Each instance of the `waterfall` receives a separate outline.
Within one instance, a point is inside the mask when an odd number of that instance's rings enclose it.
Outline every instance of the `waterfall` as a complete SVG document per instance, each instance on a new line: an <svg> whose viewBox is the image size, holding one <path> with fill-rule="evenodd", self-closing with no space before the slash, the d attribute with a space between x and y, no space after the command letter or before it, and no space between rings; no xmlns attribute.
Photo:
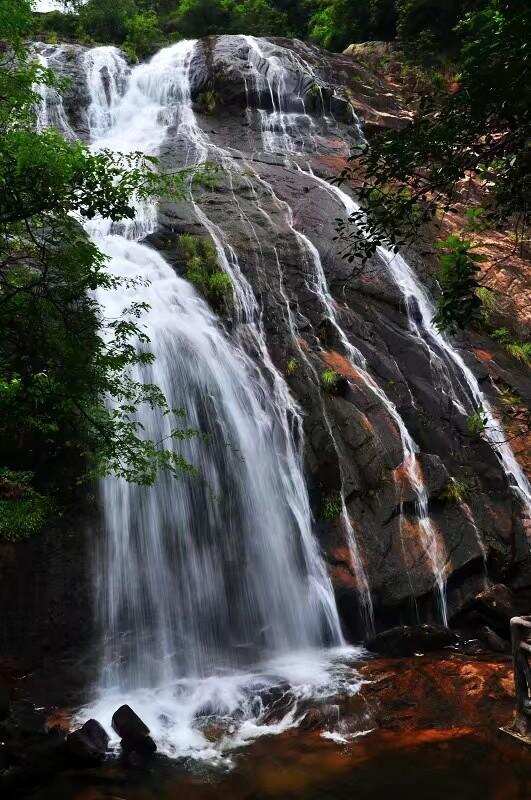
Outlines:
<svg viewBox="0 0 531 800"><path fill-rule="evenodd" d="M96 581L99 620L106 639L98 699L85 711L109 726L111 714L121 702L130 702L147 722L163 750L173 755L220 756L199 731L201 718L214 714L226 719L237 713L237 730L248 719L259 729L263 708L255 702L259 689L288 680L294 692L335 685L334 652L343 641L331 585L313 534L313 523L302 467L303 438L300 411L270 360L253 295L237 268L236 256L227 257L221 233L195 204L195 211L216 245L221 264L230 273L247 333L251 332L258 363L250 357L236 335L231 342L213 313L188 282L178 277L160 254L139 241L156 228L156 204L138 201L135 220L117 224L103 218L90 221L85 227L108 260L108 270L119 278L143 278L143 286L98 291L97 297L106 318L115 318L133 301L146 302L150 308L143 319L155 362L135 368L132 378L160 386L171 409L182 409L186 426L199 430L202 436L179 443L179 452L198 469L199 478L160 476L152 487L137 486L110 476L101 486L105 534L97 562ZM91 105L88 110L92 149L157 154L170 124L189 144L188 164L200 163L206 156L202 132L195 126L189 80L196 42L183 41L158 53L150 62L130 70L116 47L99 47L86 52L85 69ZM140 408L136 416L150 440L171 442L171 431L183 425L181 417ZM295 711L292 707L283 724L294 725Z"/></svg>
<svg viewBox="0 0 531 800"><path fill-rule="evenodd" d="M150 440L167 442L197 468L198 474L177 481L163 473L153 487L139 487L111 477L101 484L104 530L96 562L97 613L105 641L97 697L81 714L82 720L94 715L108 728L113 710L128 701L145 720L165 753L218 760L253 737L298 724L302 699L358 689L356 673L343 668L345 651L331 584L317 543L304 474L302 413L268 351L261 306L247 277L245 251L221 213L193 195L189 181L188 216L214 245L219 266L230 278L232 287L231 318L225 326L196 291L144 240L157 229L157 203L137 200L135 218L118 223L95 218L85 228L108 259L108 269L121 279L143 278L142 285L97 293L105 318L116 318L134 301L150 306L143 319L155 362L134 368L133 379L159 385L175 415L139 408L138 419ZM258 160L214 143L216 131L198 123L191 98L202 56L195 42L183 41L160 51L147 63L130 68L117 47L99 47L85 51L84 71L90 102L87 115L92 150L153 155L178 152L181 166L193 169L213 160L224 172L223 192L260 255L263 247L255 227L254 210L274 237L276 226L296 244L297 261L318 314L325 317L343 354L374 406L386 411L401 447L402 462L395 470L395 502L402 527L411 513L402 498L413 495L420 557L429 570L441 622L447 623L445 580L449 564L441 534L432 520L417 446L398 409L371 372L371 364L350 340L329 287L321 252L296 222L293 210L259 171ZM254 37L237 37L248 101L248 122L258 120L261 145L270 160L300 170L348 216L359 207L348 193L313 174L308 160L320 147L319 132L337 128L316 71L297 53ZM476 381L451 343L434 329L432 304L408 263L380 247L378 256L404 297L410 331L428 349L435 381L461 413L482 407L489 419L486 434L518 494L529 499L529 487L508 444L498 440L501 430ZM322 421L337 455L341 483L339 520L367 631L375 626L371 592L364 554L348 509L348 479L327 403L320 392ZM302 348L288 286L283 283L283 253L274 243L281 313L311 384L319 391L318 357ZM38 127L56 126L68 137L75 136L57 92L42 90ZM267 725L262 694L272 689L291 699L280 724ZM223 739L211 744L202 730L212 718L224 729ZM180 427L197 429L201 435L172 445L171 431ZM233 186L239 180L254 204L248 215ZM61 47L46 47L39 52L43 65L61 54ZM470 509L463 505L463 513L478 534Z"/></svg>
<svg viewBox="0 0 531 800"><path fill-rule="evenodd" d="M400 254L396 254L380 246L376 252L403 295L410 331L422 340L429 353L432 365L438 372L436 378L443 381L452 394L451 400L459 410L465 411L458 393L453 390L453 382L458 384L472 411L482 410L487 421L484 434L497 455L513 491L522 501L526 515L531 516L531 486L506 439L505 433L472 371L445 335L438 331L433 321L435 312L433 304L412 268ZM292 128L297 128L296 120L307 117L303 94L309 82L321 90L321 83L313 68L304 59L288 50L274 46L266 40L245 36L243 38L250 48L250 60L259 97L267 87L273 108L271 113L260 111L261 118L267 117L267 122L261 126L264 149L291 155L302 155L310 150L300 136L298 144L287 132ZM309 169L312 178L336 198L349 217L361 207L341 188L317 176ZM291 108L294 82L300 88L294 98L299 104L299 114L295 116ZM282 131L282 136L271 137L271 128ZM304 121L302 128L314 127L313 123ZM290 140L287 146L284 140L288 135ZM282 59L276 54L282 49Z"/></svg>
<svg viewBox="0 0 531 800"><path fill-rule="evenodd" d="M352 345L337 319L335 304L330 292L318 250L304 234L294 231L308 251L314 266L314 290L326 310L327 317L337 334L347 358L365 384L369 392L377 397L394 421L401 440L403 455L402 471L415 494L420 542L432 569L438 600L441 621L446 625L448 621L445 584L446 555L442 541L429 516L427 491L420 466L416 455L419 451L396 407L369 373L366 361L360 351ZM266 92L271 101L272 111L259 110L264 150L289 156L306 152L304 136L298 135L298 120L303 120L303 131L309 127L303 99L299 96L304 90L304 84L298 73L302 70L310 84L317 79L310 65L289 51L283 51L285 62L275 54L279 50L266 41L245 35L244 39L248 46L256 93L260 99ZM310 173L312 177L331 191L342 191ZM351 525L346 522L345 527L348 539L352 542L354 537ZM295 98L300 107L298 114L291 111ZM281 130L281 135L271 136L272 129ZM343 519L348 521L348 514L344 507ZM293 91L294 84L299 86L298 93ZM353 550L353 559L357 560L357 552Z"/></svg>

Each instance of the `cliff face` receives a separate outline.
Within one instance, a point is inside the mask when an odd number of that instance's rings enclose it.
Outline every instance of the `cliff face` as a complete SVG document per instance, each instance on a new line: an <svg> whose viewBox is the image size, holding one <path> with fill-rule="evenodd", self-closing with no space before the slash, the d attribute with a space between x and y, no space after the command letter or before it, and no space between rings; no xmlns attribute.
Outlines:
<svg viewBox="0 0 531 800"><path fill-rule="evenodd" d="M484 585L486 563L492 577L512 577L522 586L528 552L521 508L491 443L467 435L466 417L476 409L464 376L432 338L383 257L374 258L362 271L343 257L336 236L336 220L347 217L346 200L328 185L346 161L352 143L373 126L407 124L408 115L387 85L349 55L333 56L298 42L270 40L258 51L244 36L205 39L198 46L190 71L193 109L209 162L218 165L213 184L195 189L195 204L160 202L158 228L148 241L184 276L187 267L179 235L216 236L229 259L234 259L258 300L269 353L303 411L305 432L304 458L318 536L329 567L343 619L354 637L362 634L359 596L369 585L379 626L414 618L414 607L423 619L437 617L437 580L445 583L450 616ZM72 130L86 140L88 95L82 64L83 47L63 46L49 51L50 65L73 79L63 102ZM160 152L161 168L172 172L188 164L189 132L177 125L170 126ZM478 342L463 340L452 344L488 398L495 395ZM230 301L219 313L228 334L245 343L245 324ZM412 484L411 458L404 449L404 435L396 419L400 419L420 451L413 470L425 496L426 509L419 509L419 489ZM411 253L411 268L433 289L424 264ZM518 375L520 392L530 391L527 381Z"/></svg>

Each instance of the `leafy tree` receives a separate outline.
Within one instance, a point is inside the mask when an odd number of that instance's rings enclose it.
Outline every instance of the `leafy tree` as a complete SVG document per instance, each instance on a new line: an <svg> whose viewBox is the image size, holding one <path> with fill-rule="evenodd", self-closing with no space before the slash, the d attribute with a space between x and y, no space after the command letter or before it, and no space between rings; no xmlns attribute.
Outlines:
<svg viewBox="0 0 531 800"><path fill-rule="evenodd" d="M357 191L363 207L340 232L348 258L366 260L374 254L378 245L384 243L395 250L418 242L420 232L433 218L438 210L449 211L460 196L460 182L474 172L482 182L485 206L492 224L511 224L518 234L525 226L527 217L528 157L527 143L529 115L526 93L522 89L526 82L528 58L527 53L531 29L531 12L527 3L503 0L489 0L478 10L465 14L457 26L462 45L458 56L459 84L454 92L439 91L423 97L414 123L400 132L387 131L372 139L370 148L362 146L353 157L354 166L344 171L343 177L351 180ZM474 320L455 306L455 321L458 326ZM451 303L445 310L446 324L450 325Z"/></svg>
<svg viewBox="0 0 531 800"><path fill-rule="evenodd" d="M131 18L127 19L126 24L127 37L124 43L124 50L136 60L141 60L155 52L164 40L164 35L160 28L158 18L154 11L145 11L134 14Z"/></svg>
<svg viewBox="0 0 531 800"><path fill-rule="evenodd" d="M222 0L181 0L177 11L170 16L172 28L180 33L184 38L193 38L230 32L231 26L231 6Z"/></svg>
<svg viewBox="0 0 531 800"><path fill-rule="evenodd" d="M96 42L120 44L125 41L129 32L128 25L138 12L137 6L133 0L114 0L110 3L106 0L90 0L79 8L79 20L82 31Z"/></svg>
<svg viewBox="0 0 531 800"><path fill-rule="evenodd" d="M437 310L434 320L439 329L454 332L459 328L463 328L475 322L481 322L482 316L482 303L477 291L479 287L478 274L479 263L485 260L483 256L474 252L472 243L453 234L445 240L437 243L439 249L442 253L439 260L440 265L438 277L442 292L437 304Z"/></svg>
<svg viewBox="0 0 531 800"><path fill-rule="evenodd" d="M328 49L341 50L351 43L378 38L388 39L394 35L396 19L396 3L392 0L358 0L354 3L350 0L315 0L312 4L314 12L309 21L309 31L311 38Z"/></svg>
<svg viewBox="0 0 531 800"><path fill-rule="evenodd" d="M289 31L289 24L287 14L273 7L268 0L237 0L230 5L231 11L231 33L242 33L259 36L264 35L287 35Z"/></svg>
<svg viewBox="0 0 531 800"><path fill-rule="evenodd" d="M155 194L171 185L178 194L183 181L180 175L161 183L153 171L153 160L137 155L117 157L108 152L93 154L82 143L65 141L56 131L37 132L35 125L36 84L58 85L52 73L33 62L24 45L31 28L30 0L5 0L0 8L3 35L0 68L0 252L0 454L0 534L20 537L32 532L42 522L46 498L68 494L82 479L112 473L140 483L152 483L161 467L175 473L191 470L172 443L168 446L144 439L135 415L142 403L167 414L167 402L157 387L132 380L131 368L151 362L147 338L138 321L146 307L134 303L119 319L105 320L93 293L99 288L111 290L121 283L107 272L104 257L76 220L100 215L116 220L134 217L134 198ZM183 428L173 432L176 440L193 434Z"/></svg>

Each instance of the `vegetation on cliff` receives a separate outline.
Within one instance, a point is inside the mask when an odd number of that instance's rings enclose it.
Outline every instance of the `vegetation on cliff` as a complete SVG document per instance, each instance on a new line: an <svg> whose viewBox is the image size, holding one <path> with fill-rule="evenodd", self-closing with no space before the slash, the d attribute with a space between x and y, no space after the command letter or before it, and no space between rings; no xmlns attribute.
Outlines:
<svg viewBox="0 0 531 800"><path fill-rule="evenodd" d="M43 521L48 501L71 491L85 478L110 473L141 483L152 483L160 467L176 472L190 468L176 451L143 438L134 411L144 403L165 413L169 410L158 387L133 380L130 368L151 362L147 338L140 321L146 306L133 303L118 319L104 319L95 292L116 288L121 281L107 272L105 257L87 237L78 221L100 215L116 220L134 217L133 198L161 190L149 159L136 155L117 158L105 151L94 155L80 142L68 142L53 130L37 131L36 112L40 99L37 87L57 85L54 75L34 61L24 42L32 23L30 0L2 0L0 26L3 34L0 69L0 320L2 334L0 348L0 537L19 538L34 532ZM172 180L175 191L180 191L180 176ZM190 435L178 430L175 437Z"/></svg>
<svg viewBox="0 0 531 800"><path fill-rule="evenodd" d="M429 242L434 233L428 224L462 200L467 185L475 188L476 199L466 210L467 223L462 234L453 235L439 243L441 296L437 321L441 328L452 331L470 324L485 328L492 297L480 286L479 265L482 259L473 246L474 234L489 226L505 230L512 229L515 248L525 252L527 224L529 102L524 88L528 67L528 44L531 31L531 15L528 4L518 1L488 0L471 4L474 10L459 14L453 31L458 50L447 64L447 78L439 73L439 81L421 94L413 124L400 131L385 131L371 139L370 147L362 147L343 174L355 187L363 207L341 231L348 258L365 260L374 254L378 245L384 242L396 251L420 241ZM442 52L436 50L417 59L420 69L426 69ZM406 48L406 53L412 59L419 51Z"/></svg>

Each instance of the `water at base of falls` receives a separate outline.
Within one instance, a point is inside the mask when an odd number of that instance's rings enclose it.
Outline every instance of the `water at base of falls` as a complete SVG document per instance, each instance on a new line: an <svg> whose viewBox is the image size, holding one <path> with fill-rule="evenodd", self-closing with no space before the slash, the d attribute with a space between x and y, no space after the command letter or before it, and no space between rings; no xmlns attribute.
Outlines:
<svg viewBox="0 0 531 800"><path fill-rule="evenodd" d="M246 671L229 670L202 677L186 677L150 688L138 688L128 691L116 686L100 692L97 698L79 712L75 721L79 724L95 717L111 735L110 748L118 748L119 738L111 731L112 714L123 704L129 704L147 725L157 743L158 752L171 757L188 757L228 768L233 764L232 752L263 736L274 735L298 726L310 706L325 701L333 703L336 696L348 697L357 694L363 683L355 667L366 655L362 648L344 647L339 648L300 650L255 664Z"/></svg>

